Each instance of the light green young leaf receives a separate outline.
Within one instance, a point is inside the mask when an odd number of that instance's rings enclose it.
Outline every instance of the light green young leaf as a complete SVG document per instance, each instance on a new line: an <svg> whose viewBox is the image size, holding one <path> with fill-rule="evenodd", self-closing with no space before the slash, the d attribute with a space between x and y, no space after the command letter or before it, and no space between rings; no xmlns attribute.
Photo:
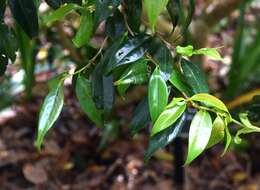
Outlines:
<svg viewBox="0 0 260 190"><path fill-rule="evenodd" d="M193 53L195 55L204 55L208 56L213 59L215 60L222 61L223 59L219 53L217 48L201 48L203 49L194 50Z"/></svg>
<svg viewBox="0 0 260 190"><path fill-rule="evenodd" d="M193 55L204 55L208 56L213 59L215 60L222 61L223 59L219 53L217 48L203 48L196 50L195 51L192 45L189 45L184 47L180 46L177 46L176 49L176 53L177 53L183 56L191 57Z"/></svg>
<svg viewBox="0 0 260 190"><path fill-rule="evenodd" d="M188 165L189 164L203 152L207 146L208 143L211 135L212 127L212 121L210 115L207 111L201 110L198 112L197 112L193 119L191 123L189 134L189 138L188 153L187 159L185 163L185 165Z"/></svg>
<svg viewBox="0 0 260 190"><path fill-rule="evenodd" d="M215 145L222 141L225 135L225 124L223 120L220 116L217 116L213 123L212 127L212 131L211 134L210 139L207 145L207 148L210 148Z"/></svg>
<svg viewBox="0 0 260 190"><path fill-rule="evenodd" d="M97 109L92 97L91 86L91 82L85 78L81 76L80 75L77 79L76 86L76 94L80 104L80 106L90 119L96 124L101 127L102 125L103 127L102 113L101 111Z"/></svg>
<svg viewBox="0 0 260 190"><path fill-rule="evenodd" d="M242 140L240 136L240 135L252 133L256 132L260 132L260 128L251 124L251 122L250 122L246 113L243 113L239 114L239 117L242 123L243 125L244 123L244 127L237 131L236 135L234 139L234 141L236 144L240 144Z"/></svg>
<svg viewBox="0 0 260 190"><path fill-rule="evenodd" d="M161 75L159 68L156 68L153 73L149 81L148 90L148 95L149 109L151 117L153 123L155 123L155 122L166 106L168 102L168 96L169 94L167 86Z"/></svg>
<svg viewBox="0 0 260 190"><path fill-rule="evenodd" d="M90 12L86 11L87 12L82 13L80 20L80 26L77 32L75 37L73 39L73 43L74 43L76 47L81 47L89 42L90 39L93 33L94 22L94 18L92 14Z"/></svg>
<svg viewBox="0 0 260 190"><path fill-rule="evenodd" d="M144 6L147 12L148 18L150 22L151 27L153 32L155 32L155 27L157 20L157 19L161 12L165 9L167 5L169 0L159 0L161 1L155 0L144 0Z"/></svg>
<svg viewBox="0 0 260 190"><path fill-rule="evenodd" d="M69 3L70 4L65 4L61 6L61 7L54 11L49 15L45 17L44 18L44 23L47 25L49 25L56 21L63 19L64 17L72 11L75 10L82 8L82 7L77 4Z"/></svg>
<svg viewBox="0 0 260 190"><path fill-rule="evenodd" d="M181 55L189 57L193 55L194 52L193 51L194 49L192 45L189 45L185 47L177 46L176 49L176 53L181 54Z"/></svg>
<svg viewBox="0 0 260 190"><path fill-rule="evenodd" d="M221 156L224 156L228 149L232 141L232 137L228 128L228 124L230 123L229 118L226 117L224 120L225 126L225 145L224 150Z"/></svg>
<svg viewBox="0 0 260 190"><path fill-rule="evenodd" d="M49 94L47 95L41 108L38 126L38 130L36 142L36 146L39 150L40 149L45 136L50 129L58 118L61 112L64 102L63 80L62 80L50 90Z"/></svg>
<svg viewBox="0 0 260 190"><path fill-rule="evenodd" d="M187 106L185 101L181 101L183 100L181 98L177 98L172 100L174 101L172 102L170 107L166 106L168 107L161 113L159 117L156 121L152 129L151 137L158 133L169 127L175 123L184 112Z"/></svg>
<svg viewBox="0 0 260 190"><path fill-rule="evenodd" d="M189 100L193 101L197 101L205 104L208 106L215 108L221 111L223 111L227 113L229 113L229 112L225 104L220 100L214 96L211 95L206 93L199 93L201 94L196 94L189 99Z"/></svg>

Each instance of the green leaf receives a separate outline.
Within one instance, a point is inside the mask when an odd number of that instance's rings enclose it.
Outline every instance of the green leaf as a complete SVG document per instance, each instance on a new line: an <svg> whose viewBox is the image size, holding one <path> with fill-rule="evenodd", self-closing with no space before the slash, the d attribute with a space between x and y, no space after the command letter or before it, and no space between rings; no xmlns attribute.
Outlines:
<svg viewBox="0 0 260 190"><path fill-rule="evenodd" d="M145 154L145 163L147 163L155 152L161 148L162 148L166 146L172 142L179 134L181 131L183 126L184 126L186 119L186 115L184 114L176 121L175 125L172 126L166 129L155 135L150 139L148 148Z"/></svg>
<svg viewBox="0 0 260 190"><path fill-rule="evenodd" d="M45 0L48 5L54 9L57 9L63 4L62 0Z"/></svg>
<svg viewBox="0 0 260 190"><path fill-rule="evenodd" d="M127 6L125 7L125 11L127 18L127 22L130 28L135 32L139 32L140 24L141 26L142 10L142 1L138 0L125 0L125 2Z"/></svg>
<svg viewBox="0 0 260 190"><path fill-rule="evenodd" d="M63 81L59 81L61 82L52 89L51 90L45 99L43 104L41 108L38 126L38 131L37 135L36 144L37 148L40 149L45 136L54 124L55 122L58 118L62 110L62 109L64 102L64 100Z"/></svg>
<svg viewBox="0 0 260 190"><path fill-rule="evenodd" d="M180 19L180 15L179 11L180 12L178 4L178 0L170 0L167 6L167 10L171 19L172 25L173 26L172 33L175 31L176 26L177 26Z"/></svg>
<svg viewBox="0 0 260 190"><path fill-rule="evenodd" d="M158 0L144 0L144 6L147 12L148 18L150 22L151 27L153 32L155 32L155 27L157 20L157 19L160 14L166 7L168 3L168 0L160 0L158 3Z"/></svg>
<svg viewBox="0 0 260 190"><path fill-rule="evenodd" d="M217 48L201 48L203 49L195 50L194 49L193 54L200 55L204 55L208 56L213 59L216 60L222 61L223 59L219 53Z"/></svg>
<svg viewBox="0 0 260 190"><path fill-rule="evenodd" d="M204 74L200 69L198 66L191 62L185 59L182 59L181 62L181 67L183 71L184 76L187 83L192 87L193 91L195 94L200 93L207 93L209 92L207 82Z"/></svg>
<svg viewBox="0 0 260 190"><path fill-rule="evenodd" d="M150 38L150 36L146 35L139 35L135 37L128 40L124 43L121 46L115 53L115 54L110 55L111 57L106 67L106 70L105 70L107 74L113 70L114 68L127 64L134 62L141 58L147 50L147 43L149 42Z"/></svg>
<svg viewBox="0 0 260 190"><path fill-rule="evenodd" d="M38 21L38 17L36 8L33 0L9 0L9 6L11 10L13 16L18 23L29 37L34 37L38 35L39 28Z"/></svg>
<svg viewBox="0 0 260 190"><path fill-rule="evenodd" d="M189 57L193 55L195 53L193 51L194 49L192 45L189 45L185 47L177 46L176 49L176 53L180 54L181 55Z"/></svg>
<svg viewBox="0 0 260 190"><path fill-rule="evenodd" d="M26 34L21 28L18 24L16 28L17 39L21 56L21 58L22 68L23 68L25 72L25 76L24 81L26 89L27 96L30 98L32 95L32 90L34 82L34 74L35 64L33 56L33 42Z"/></svg>
<svg viewBox="0 0 260 190"><path fill-rule="evenodd" d="M172 102L169 105L171 106L167 106L167 108L161 113L156 121L153 126L151 136L153 136L169 127L175 123L184 112L187 106L185 101L181 101L184 99L180 98L174 98Z"/></svg>
<svg viewBox="0 0 260 190"><path fill-rule="evenodd" d="M228 122L226 117L224 121L225 123L225 145L224 150L221 156L225 156L224 155L227 151L232 141L232 137L228 128L228 124L230 122Z"/></svg>
<svg viewBox="0 0 260 190"><path fill-rule="evenodd" d="M185 165L188 165L189 164L203 152L207 146L208 143L211 135L212 127L212 121L210 115L207 111L199 110L201 111L197 112L193 119L191 123L189 134L188 154L187 159L185 163Z"/></svg>
<svg viewBox="0 0 260 190"><path fill-rule="evenodd" d="M91 86L91 82L82 76L80 76L77 78L76 87L76 94L79 101L80 105L83 110L92 121L99 126L103 126L102 114L100 110L97 109L95 104L92 98Z"/></svg>
<svg viewBox="0 0 260 190"><path fill-rule="evenodd" d="M229 112L225 104L220 100L214 96L213 96L209 94L203 93L199 93L201 94L196 94L192 96L189 100L193 101L197 101L205 104L208 106L215 108L221 111L223 111L227 113L229 113Z"/></svg>
<svg viewBox="0 0 260 190"><path fill-rule="evenodd" d="M153 121L154 124L155 122L166 106L168 101L168 98L169 94L167 86L161 75L159 68L156 68L153 73L149 81L148 90L148 95L149 109L152 121Z"/></svg>
<svg viewBox="0 0 260 190"><path fill-rule="evenodd" d="M136 134L148 124L151 119L150 118L149 107L148 103L148 99L146 96L138 105L134 111L132 119L130 126L130 130L132 135L134 135Z"/></svg>
<svg viewBox="0 0 260 190"><path fill-rule="evenodd" d="M125 27L125 22L123 14L117 9L112 16L109 17L106 22L105 34L112 39L115 39L121 36L125 33L127 32L126 25Z"/></svg>
<svg viewBox="0 0 260 190"><path fill-rule="evenodd" d="M0 0L0 22L2 20L5 12L6 6L6 0Z"/></svg>
<svg viewBox="0 0 260 190"><path fill-rule="evenodd" d="M18 48L17 38L14 31L12 29L8 28L8 26L3 23L0 23L0 35L3 40L0 41L0 55L9 59L13 62L15 61L16 57L16 52Z"/></svg>
<svg viewBox="0 0 260 190"><path fill-rule="evenodd" d="M185 93L187 96L191 96L193 93L191 87L187 84L186 83L183 78L183 77L178 71L174 70L172 70L172 73L169 80L173 86L177 88L180 92Z"/></svg>
<svg viewBox="0 0 260 190"><path fill-rule="evenodd" d="M60 81L62 81L69 76L70 76L68 72L65 72L61 73L57 75L56 75L48 81L48 86L50 90L52 89L60 83Z"/></svg>
<svg viewBox="0 0 260 190"><path fill-rule="evenodd" d="M120 4L120 0L95 0L95 27L93 28L97 28L100 23L108 18L119 5Z"/></svg>
<svg viewBox="0 0 260 190"><path fill-rule="evenodd" d="M161 71L161 73L165 81L166 81L170 78L173 68L174 61L172 55L171 56L171 51L161 43L157 43L159 44L156 44L156 50L157 50L154 56L153 57L156 62L159 63L159 67Z"/></svg>
<svg viewBox="0 0 260 190"><path fill-rule="evenodd" d="M238 130L234 139L234 141L236 144L240 144L242 140L240 136L241 135L257 132L260 132L260 128L256 126L252 125L248 118L248 114L246 113L243 113L239 114L239 117L241 121L244 126L244 127Z"/></svg>
<svg viewBox="0 0 260 190"><path fill-rule="evenodd" d="M83 13L82 14L80 20L80 26L77 32L75 37L73 38L73 42L76 47L81 47L86 44L88 44L91 37L93 33L94 21L93 15L89 12L87 11Z"/></svg>
<svg viewBox="0 0 260 190"><path fill-rule="evenodd" d="M106 76L103 72L103 65L104 64L100 63L95 68L93 72L92 79L93 84L92 87L93 91L92 89L93 98L98 109L100 109L104 110L104 113L105 115L109 113L112 109L114 101L114 94L113 77L112 75Z"/></svg>
<svg viewBox="0 0 260 190"><path fill-rule="evenodd" d="M44 18L44 22L46 25L50 25L54 22L62 19L68 14L71 12L82 8L82 7L77 4L69 3L71 4L66 4L61 6L61 7L56 10L52 12L48 15L45 17Z"/></svg>
<svg viewBox="0 0 260 190"><path fill-rule="evenodd" d="M5 72L7 68L8 62L8 58L2 55L0 55L0 78L3 74L4 75Z"/></svg>
<svg viewBox="0 0 260 190"><path fill-rule="evenodd" d="M134 84L141 84L146 81L148 80L147 62L147 60L142 59L134 63L129 67L128 67L122 75L119 80L114 83L116 85Z"/></svg>
<svg viewBox="0 0 260 190"><path fill-rule="evenodd" d="M211 136L210 137L209 141L207 145L207 148L210 148L215 145L222 141L225 135L225 124L223 120L220 116L217 116L213 123L212 128Z"/></svg>

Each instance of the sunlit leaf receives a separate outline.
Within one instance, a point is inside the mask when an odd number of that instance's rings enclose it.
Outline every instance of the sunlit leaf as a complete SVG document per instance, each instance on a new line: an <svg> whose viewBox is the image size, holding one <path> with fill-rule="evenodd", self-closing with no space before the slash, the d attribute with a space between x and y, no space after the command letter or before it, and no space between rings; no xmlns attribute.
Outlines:
<svg viewBox="0 0 260 190"><path fill-rule="evenodd" d="M47 95L41 108L39 119L37 136L36 143L37 148L40 149L45 136L54 124L55 122L58 118L62 110L62 109L64 102L64 100L63 81L59 81L61 82L51 89L48 95Z"/></svg>
<svg viewBox="0 0 260 190"><path fill-rule="evenodd" d="M166 106L168 102L168 96L169 94L167 86L161 75L159 68L156 68L153 73L149 81L148 90L148 95L149 109L152 121L155 122Z"/></svg>
<svg viewBox="0 0 260 190"><path fill-rule="evenodd" d="M225 135L225 124L223 120L220 116L217 116L213 123L212 128L211 136L210 137L209 141L207 145L207 148L210 148L215 145L222 141Z"/></svg>
<svg viewBox="0 0 260 190"><path fill-rule="evenodd" d="M92 14L86 11L81 16L79 29L78 30L75 37L73 39L73 43L74 43L76 47L80 47L88 43L92 35L93 31L94 23L94 19Z"/></svg>
<svg viewBox="0 0 260 190"><path fill-rule="evenodd" d="M169 108L167 105L167 107L159 116L154 125L152 129L151 136L153 136L174 124L180 117L184 112L187 106L185 101L181 101L183 100L180 98L176 98L170 103L171 105Z"/></svg>
<svg viewBox="0 0 260 190"><path fill-rule="evenodd" d="M148 17L151 25L152 31L155 32L155 27L157 20L158 17L162 11L166 8L168 1L169 0L159 0L161 1L155 0L144 0L144 6L147 12Z"/></svg>
<svg viewBox="0 0 260 190"><path fill-rule="evenodd" d="M189 164L203 152L207 146L208 143L211 135L212 127L212 121L210 115L207 111L199 110L201 111L197 112L192 121L191 124L189 132L189 136L188 153L187 159L185 163L185 165L188 165Z"/></svg>
<svg viewBox="0 0 260 190"><path fill-rule="evenodd" d="M154 153L161 148L162 148L169 144L178 136L181 131L183 126L185 123L186 119L186 115L184 113L176 122L175 124L168 128L155 135L150 138L149 145L145 155L145 162L147 163Z"/></svg>

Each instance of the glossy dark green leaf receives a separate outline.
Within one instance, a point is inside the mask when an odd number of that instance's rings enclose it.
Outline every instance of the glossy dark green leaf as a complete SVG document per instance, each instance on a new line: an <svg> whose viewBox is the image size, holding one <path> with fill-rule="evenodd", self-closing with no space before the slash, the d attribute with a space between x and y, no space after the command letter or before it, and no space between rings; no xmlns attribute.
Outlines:
<svg viewBox="0 0 260 190"><path fill-rule="evenodd" d="M147 60L140 59L142 60L137 61L127 68L120 78L120 79L113 84L117 85L134 84L142 84L142 83L147 81L148 79L147 62Z"/></svg>
<svg viewBox="0 0 260 190"><path fill-rule="evenodd" d="M212 128L212 130L210 138L208 144L207 143L207 148L211 148L213 146L217 144L223 140L225 135L225 124L223 120L220 116L217 116L213 123Z"/></svg>
<svg viewBox="0 0 260 190"><path fill-rule="evenodd" d="M95 0L95 28L97 28L100 23L108 18L119 5L120 4L120 0Z"/></svg>
<svg viewBox="0 0 260 190"><path fill-rule="evenodd" d="M147 12L148 18L150 22L151 27L153 32L155 32L155 27L157 20L157 19L160 14L166 7L169 0L162 0L159 2L156 0L144 0L144 6Z"/></svg>
<svg viewBox="0 0 260 190"><path fill-rule="evenodd" d="M150 78L148 88L148 95L149 109L151 117L153 123L155 123L155 122L161 113L162 113L168 102L168 98L169 94L168 89L166 83L163 79L159 68L156 68Z"/></svg>
<svg viewBox="0 0 260 190"><path fill-rule="evenodd" d="M8 58L2 55L0 55L0 78L3 74L4 75L5 72L8 64Z"/></svg>
<svg viewBox="0 0 260 190"><path fill-rule="evenodd" d="M113 88L113 81L110 80L114 77L108 75L108 76L104 74L104 68L108 62L112 54L113 56L120 46L124 41L126 37L127 36L124 36L116 40L107 48L105 53L99 64L97 65L96 66L93 72L92 77L93 84L92 87L92 91L94 100L98 109L104 109L104 86L105 88L104 82L108 82L109 80L109 86L106 88ZM111 97L112 95L110 94L109 96Z"/></svg>
<svg viewBox="0 0 260 190"><path fill-rule="evenodd" d="M188 28L192 21L193 16L195 12L195 0L189 0L189 3L188 14L184 23L183 22L182 31L183 34L187 32L188 30Z"/></svg>
<svg viewBox="0 0 260 190"><path fill-rule="evenodd" d="M46 2L51 8L56 9L57 9L63 4L62 0L45 0Z"/></svg>
<svg viewBox="0 0 260 190"><path fill-rule="evenodd" d="M193 93L191 87L185 82L184 78L178 71L174 70L172 70L172 73L169 80L173 86L179 90L180 92L184 93L188 96L191 96Z"/></svg>
<svg viewBox="0 0 260 190"><path fill-rule="evenodd" d="M164 111L160 114L153 127L152 130L151 136L153 136L162 131L168 128L172 125L179 119L186 109L186 102L181 99L177 98L176 99L174 98L172 102L171 101L170 106L167 106Z"/></svg>
<svg viewBox="0 0 260 190"><path fill-rule="evenodd" d="M145 154L145 162L147 163L155 152L160 149L166 146L172 142L180 133L185 123L186 119L186 115L184 113L176 122L175 124L168 128L164 130L150 138L149 145L147 150Z"/></svg>
<svg viewBox="0 0 260 190"><path fill-rule="evenodd" d="M82 4L82 0L45 0L46 2L51 8L56 9L57 9L62 5L66 3L73 3L81 5Z"/></svg>
<svg viewBox="0 0 260 190"><path fill-rule="evenodd" d="M127 22L132 31L137 32L139 32L140 24L141 26L142 10L142 1L138 0L125 0L126 7L124 8L126 9L125 11L127 18Z"/></svg>
<svg viewBox="0 0 260 190"><path fill-rule="evenodd" d="M92 121L99 126L103 126L102 114L100 110L97 109L92 97L91 86L91 82L82 76L80 76L77 78L76 87L76 94L79 101L80 105L83 110Z"/></svg>
<svg viewBox="0 0 260 190"><path fill-rule="evenodd" d="M138 105L135 110L133 114L132 120L130 126L130 130L132 135L134 135L136 134L148 124L151 119L150 118L149 107L148 103L148 99L146 96Z"/></svg>
<svg viewBox="0 0 260 190"><path fill-rule="evenodd" d="M0 22L3 18L6 6L6 0L0 0Z"/></svg>
<svg viewBox="0 0 260 190"><path fill-rule="evenodd" d="M124 16L122 14L119 10L116 10L114 14L108 18L106 22L106 26L105 31L106 35L113 39L116 39L121 36L127 31L125 25Z"/></svg>
<svg viewBox="0 0 260 190"><path fill-rule="evenodd" d="M167 6L167 9L170 16L173 28L172 30L173 32L178 24L180 18L179 7L178 2L179 4L178 0L169 0L169 2Z"/></svg>
<svg viewBox="0 0 260 190"><path fill-rule="evenodd" d="M82 14L80 20L80 26L77 32L75 37L73 38L73 42L76 47L81 47L86 44L90 42L89 41L93 33L94 21L93 15L89 12L87 11L83 13Z"/></svg>
<svg viewBox="0 0 260 190"><path fill-rule="evenodd" d="M62 110L62 109L64 102L64 100L63 81L59 81L61 82L53 88L46 97L43 104L41 108L39 119L37 136L36 143L37 148L40 149L43 142L45 136L54 124L55 122L58 118Z"/></svg>
<svg viewBox="0 0 260 190"><path fill-rule="evenodd" d="M112 75L106 76L103 72L103 65L104 64L100 63L95 68L93 72L92 78L93 84L92 86L93 90L92 89L93 98L95 102L98 109L100 109L104 110L104 113L107 114L112 110L112 108L114 101L114 94L113 77Z"/></svg>
<svg viewBox="0 0 260 190"><path fill-rule="evenodd" d="M206 148L210 138L212 129L212 122L210 114L206 111L200 110L200 111L196 113L191 123L189 134L188 154L185 164L186 165L190 164L193 160L199 156L205 149Z"/></svg>
<svg viewBox="0 0 260 190"><path fill-rule="evenodd" d="M183 71L184 76L186 81L192 88L194 93L208 93L208 87L205 75L204 74L200 69L198 66L191 62L185 59L182 59L181 62L181 67Z"/></svg>
<svg viewBox="0 0 260 190"><path fill-rule="evenodd" d="M13 16L18 23L29 37L34 37L38 35L39 28L38 21L38 17L36 8L33 0L9 0L9 6L13 15Z"/></svg>
<svg viewBox="0 0 260 190"><path fill-rule="evenodd" d="M0 41L0 55L5 57L9 59L13 62L15 61L16 57L16 52L18 48L17 39L15 34L13 30L9 28L5 24L1 23L0 24L0 35L3 40Z"/></svg>
<svg viewBox="0 0 260 190"><path fill-rule="evenodd" d="M110 55L111 57L106 67L106 73L107 73L111 72L114 68L127 64L134 62L141 58L147 50L147 46L150 39L150 36L146 35L139 35L135 37L128 40L120 46L120 47L115 53L115 54Z"/></svg>
<svg viewBox="0 0 260 190"><path fill-rule="evenodd" d="M159 67L163 75L164 80L167 81L170 77L172 73L174 62L173 58L170 51L166 46L161 43L159 43L156 48L158 49L153 57L159 65Z"/></svg>

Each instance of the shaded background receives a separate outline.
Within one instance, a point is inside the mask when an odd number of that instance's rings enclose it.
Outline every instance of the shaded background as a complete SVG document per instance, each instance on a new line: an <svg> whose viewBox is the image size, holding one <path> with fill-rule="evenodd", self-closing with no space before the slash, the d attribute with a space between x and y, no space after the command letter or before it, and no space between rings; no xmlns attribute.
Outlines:
<svg viewBox="0 0 260 190"><path fill-rule="evenodd" d="M181 150L180 144L173 144L162 150L158 151L146 167L143 162L144 153L147 147L149 127L140 134L132 137L128 129L132 114L137 102L145 95L145 87L140 87L131 91L125 100L118 98L114 112L115 120L111 129L104 132L94 126L86 117L80 108L73 92L71 79L65 81L65 106L61 116L47 136L42 152L38 153L34 146L34 142L39 110L41 104L48 91L46 81L62 71L75 69L74 62L83 59L87 50L83 48L79 51L72 46L71 39L80 22L77 14L71 13L62 21L57 22L51 27L42 27L41 32L33 46L33 54L36 62L34 76L35 83L32 89L32 95L29 100L25 92L26 88L23 83L24 73L20 66L21 60L19 54L15 64L9 65L7 74L0 79L0 189L6 190L35 189L65 190L110 189L149 189L179 189L180 182L175 176L180 172L173 163L176 158L173 154L174 149ZM260 93L260 21L260 0L255 0L243 6L243 0L197 0L196 5L196 14L190 27L189 42L197 48L208 47L219 47L224 60L223 62L216 62L203 57L195 57L193 61L199 63L207 74L211 92L222 98L235 115L240 111L249 109L251 118L255 123L259 122L259 103L252 103L252 97ZM184 175L183 184L185 190L221 190L229 189L250 190L260 189L259 178L260 167L259 160L260 146L259 135L255 134L246 138L240 146L232 144L231 150L223 157L219 157L224 147L219 145L207 151L194 162L191 166L183 168ZM169 33L171 29L170 18L165 11L159 19L157 27L161 33ZM103 40L102 32L106 23L102 23L91 42L98 47ZM41 16L47 14L50 10L46 3L42 3L40 7ZM5 23L13 25L9 9L5 13ZM185 151L185 133L181 143ZM238 52L238 46L242 46ZM101 143L102 149L98 149Z"/></svg>

